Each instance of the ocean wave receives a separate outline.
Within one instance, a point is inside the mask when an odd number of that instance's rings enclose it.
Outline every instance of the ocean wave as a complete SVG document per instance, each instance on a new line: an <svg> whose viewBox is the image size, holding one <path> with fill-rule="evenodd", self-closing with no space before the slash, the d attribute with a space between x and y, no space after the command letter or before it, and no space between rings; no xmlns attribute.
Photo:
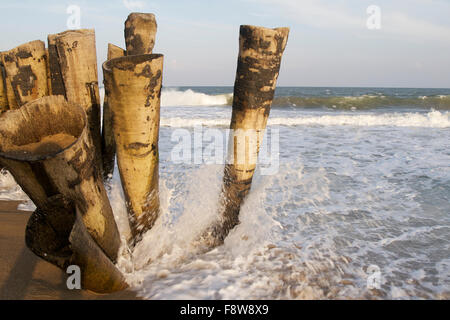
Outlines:
<svg viewBox="0 0 450 320"><path fill-rule="evenodd" d="M402 106L424 108L433 108L439 110L450 110L450 95L429 96L411 97L400 97L377 95L364 95L360 96L342 96L320 97L298 97L294 96L276 97L273 102L272 106L285 107L326 107L331 109L354 110L358 110L373 109L383 107L397 107Z"/></svg>
<svg viewBox="0 0 450 320"><path fill-rule="evenodd" d="M364 114L310 115L291 117L281 117L269 118L268 123L269 126L312 126L316 125L325 126L381 126L404 127L450 128L450 113L433 110L427 113L394 113L372 114ZM166 127L193 127L202 125L208 127L228 127L230 123L230 119L220 118L191 118L171 117L171 118L161 118L161 126Z"/></svg>
<svg viewBox="0 0 450 320"><path fill-rule="evenodd" d="M272 106L277 107L311 108L318 107L322 107L339 110L367 110L385 107L404 107L423 108L441 110L450 110L450 95L423 96L411 97L405 97L378 95L362 95L360 96L328 96L324 97L318 96L310 97L288 96L276 96L273 101ZM163 89L161 95L161 106L165 107L180 106L231 106L233 95L232 93L214 94L208 94L194 91L193 89L182 90L171 88L167 89ZM104 92L104 88L100 88L100 97L103 104Z"/></svg>
<svg viewBox="0 0 450 320"><path fill-rule="evenodd" d="M200 93L189 89L184 91L180 91L175 89L167 89L162 91L161 96L161 106L209 106L226 105L230 105L231 103L232 94L227 94L209 95L204 93Z"/></svg>

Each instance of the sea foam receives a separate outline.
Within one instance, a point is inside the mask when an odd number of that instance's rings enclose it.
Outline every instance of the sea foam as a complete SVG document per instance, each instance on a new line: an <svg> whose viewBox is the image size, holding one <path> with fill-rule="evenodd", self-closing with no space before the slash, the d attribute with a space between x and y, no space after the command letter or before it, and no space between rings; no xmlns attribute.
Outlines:
<svg viewBox="0 0 450 320"><path fill-rule="evenodd" d="M362 114L337 114L315 115L308 115L292 117L279 117L269 118L268 122L268 126L368 126L416 127L439 128L446 128L450 127L450 113L432 110L427 113L384 113ZM218 127L225 127L229 126L230 120L225 118L191 118L171 117L161 119L161 126L168 127L193 127L197 126Z"/></svg>

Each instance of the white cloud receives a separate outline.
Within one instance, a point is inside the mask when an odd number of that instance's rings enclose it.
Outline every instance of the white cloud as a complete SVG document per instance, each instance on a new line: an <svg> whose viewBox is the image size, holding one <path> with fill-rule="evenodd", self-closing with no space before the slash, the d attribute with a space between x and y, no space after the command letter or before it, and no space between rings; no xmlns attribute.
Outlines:
<svg viewBox="0 0 450 320"><path fill-rule="evenodd" d="M335 3L328 3L318 0L262 0L263 3L267 4L279 9L281 13L290 19L302 24L320 28L345 28L358 26L359 27L364 26L366 17L364 14L358 15L352 14L349 9L338 5Z"/></svg>
<svg viewBox="0 0 450 320"><path fill-rule="evenodd" d="M382 16L382 26L385 33L390 34L404 36L406 37L420 39L424 41L429 40L437 40L450 42L450 27L440 25L424 20L419 19L409 16L404 13L394 12L392 13L387 13Z"/></svg>
<svg viewBox="0 0 450 320"><path fill-rule="evenodd" d="M311 0L258 0L258 3L263 2L279 12L284 17L299 24L313 27L321 29L351 29L357 31L365 31L368 17L366 9L356 2L351 1L347 2L337 1ZM434 41L438 40L450 42L450 25L438 25L429 15L420 19L413 16L410 11L415 10L420 12L420 6L428 7L432 4L436 6L436 13L440 10L450 10L450 5L445 2L433 0L415 0L416 4L413 6L406 5L394 7L391 5L380 5L381 9L381 23L382 29L373 32L389 36L401 36L424 41L429 40Z"/></svg>

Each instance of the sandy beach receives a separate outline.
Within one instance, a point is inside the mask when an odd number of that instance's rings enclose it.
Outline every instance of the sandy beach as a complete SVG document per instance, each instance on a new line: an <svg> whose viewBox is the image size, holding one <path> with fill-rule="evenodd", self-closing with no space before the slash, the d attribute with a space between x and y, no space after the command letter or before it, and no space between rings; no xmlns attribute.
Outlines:
<svg viewBox="0 0 450 320"><path fill-rule="evenodd" d="M37 257L26 247L24 239L25 228L31 212L21 211L17 210L17 206L21 203L16 201L0 201L0 299L5 300L15 299L20 300L56 300L60 299L69 300L92 300L105 299L109 300L113 299L126 300L139 299L131 290L105 295L99 295L88 292L84 290L68 290L65 284L67 278L63 271L47 262Z"/></svg>

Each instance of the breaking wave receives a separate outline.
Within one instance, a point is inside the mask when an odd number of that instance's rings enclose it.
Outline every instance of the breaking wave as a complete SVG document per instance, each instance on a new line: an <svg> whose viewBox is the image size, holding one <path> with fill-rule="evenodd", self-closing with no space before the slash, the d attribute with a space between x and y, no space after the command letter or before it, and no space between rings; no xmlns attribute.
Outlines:
<svg viewBox="0 0 450 320"><path fill-rule="evenodd" d="M292 117L279 117L269 118L268 125L289 126L312 126L316 125L323 126L381 126L404 127L450 128L450 111L442 112L435 110L426 113L393 113L371 114L338 114L316 115L308 115ZM226 127L230 125L230 120L226 118L191 118L171 117L171 118L161 118L161 126L168 127L193 127L197 126L218 127Z"/></svg>
<svg viewBox="0 0 450 320"><path fill-rule="evenodd" d="M231 105L232 94L228 94L210 95L203 93L196 92L190 89L184 91L180 91L175 89L164 89L161 94L161 106L208 106L227 105Z"/></svg>
<svg viewBox="0 0 450 320"><path fill-rule="evenodd" d="M272 105L280 107L326 107L331 109L354 110L360 110L373 109L383 107L402 107L431 108L439 110L450 110L450 95L408 97L403 97L376 95L363 95L354 97L350 96L314 97L300 97L292 96L276 97Z"/></svg>
<svg viewBox="0 0 450 320"><path fill-rule="evenodd" d="M310 97L288 96L276 96L273 101L272 106L277 107L311 108L318 107L322 107L339 110L367 110L385 107L404 107L423 108L441 110L450 110L450 95L423 96L413 97L383 96L385 95L362 95L360 96L330 96L324 97L318 96ZM171 106L231 106L233 95L232 93L213 94L207 94L195 91L191 89L181 90L172 88L162 90L161 97L161 106L166 107ZM100 88L100 96L102 102L104 95L104 88Z"/></svg>

